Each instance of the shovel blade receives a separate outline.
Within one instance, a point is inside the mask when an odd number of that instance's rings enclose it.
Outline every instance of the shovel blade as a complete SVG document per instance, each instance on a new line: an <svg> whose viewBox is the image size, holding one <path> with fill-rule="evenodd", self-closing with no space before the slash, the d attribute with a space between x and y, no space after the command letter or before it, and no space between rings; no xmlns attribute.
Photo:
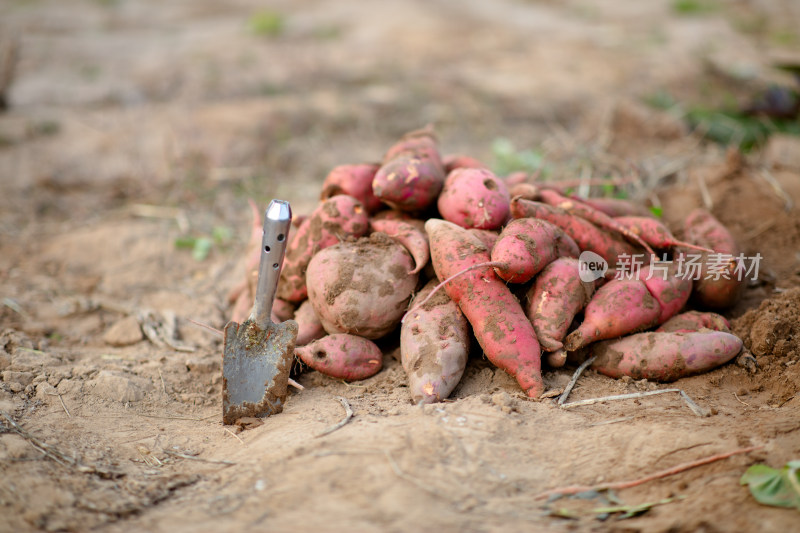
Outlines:
<svg viewBox="0 0 800 533"><path fill-rule="evenodd" d="M248 320L242 323L230 322L224 328L223 376L223 423L227 425L233 424L238 418L268 416L281 412L287 395L288 383L298 329L297 323L291 320L276 324L269 322L264 329L258 327L254 321Z"/></svg>

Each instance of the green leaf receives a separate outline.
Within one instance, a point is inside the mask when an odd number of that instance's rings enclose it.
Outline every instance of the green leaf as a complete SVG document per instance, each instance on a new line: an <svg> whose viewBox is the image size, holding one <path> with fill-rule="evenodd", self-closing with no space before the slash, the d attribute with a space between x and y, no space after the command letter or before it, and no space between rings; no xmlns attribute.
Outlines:
<svg viewBox="0 0 800 533"><path fill-rule="evenodd" d="M651 206L648 208L653 215L659 218L663 217L663 208L654 206Z"/></svg>
<svg viewBox="0 0 800 533"><path fill-rule="evenodd" d="M685 498L683 496L673 498L667 498L657 501L633 505L623 505L608 507L593 508L592 513L600 515L603 515L615 513L623 513L618 519L625 519L635 517L648 511L655 506L670 503L676 500Z"/></svg>
<svg viewBox="0 0 800 533"><path fill-rule="evenodd" d="M195 246L197 238L193 237L179 237L174 240L174 245L176 249L193 249Z"/></svg>
<svg viewBox="0 0 800 533"><path fill-rule="evenodd" d="M213 243L210 238L202 237L196 239L194 246L192 250L192 256L195 260L200 261L206 259L211 250Z"/></svg>
<svg viewBox="0 0 800 533"><path fill-rule="evenodd" d="M740 485L748 485L751 493L758 502L767 505L800 509L800 461L792 461L779 470L775 469L765 465L759 464L751 466L740 479Z"/></svg>
<svg viewBox="0 0 800 533"><path fill-rule="evenodd" d="M264 37L275 37L281 35L285 28L285 17L280 13L273 11L265 10L252 14L248 21L248 27L253 34Z"/></svg>
<svg viewBox="0 0 800 533"><path fill-rule="evenodd" d="M233 236L233 231L230 227L226 226L215 226L212 231L212 238L216 244L224 244L228 242Z"/></svg>

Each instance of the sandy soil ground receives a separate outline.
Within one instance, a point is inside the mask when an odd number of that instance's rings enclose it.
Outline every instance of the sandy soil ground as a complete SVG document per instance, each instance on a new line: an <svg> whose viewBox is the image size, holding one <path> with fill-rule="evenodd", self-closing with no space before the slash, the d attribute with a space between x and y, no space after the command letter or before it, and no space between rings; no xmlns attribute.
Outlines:
<svg viewBox="0 0 800 533"><path fill-rule="evenodd" d="M786 136L741 159L687 131L676 108L660 112L641 103L665 92L682 101L711 102L743 98L768 82L789 80L769 66L774 59L798 54L800 11L795 2L699 2L686 14L673 2L498 1L268 2L38 0L0 4L0 38L19 42L19 59L0 125L0 412L14 420L0 419L0 531L500 531L792 531L799 525L797 511L759 506L738 480L748 465L761 461L775 467L800 457L800 163L797 140ZM746 254L762 254L759 277L729 316L758 365L732 365L675 383L713 415L698 418L674 394L560 410L553 399L527 401L512 379L475 354L450 402L422 407L411 404L394 336L384 341L385 369L364 382L344 383L310 371L297 378L306 389L290 393L285 412L246 429L221 425L220 339L191 320L222 328L231 312L224 294L242 278L249 223L248 197L262 205L275 196L291 201L296 213L311 212L326 172L336 164L376 160L402 132L433 123L445 152L463 152L491 162L493 140L507 137L520 149L540 148L555 177L620 175L634 163L639 170L633 196L660 205L671 225L704 202L734 232ZM672 499L636 518L599 520L592 509L608 504L600 493L593 499L536 500L535 496L553 487L631 479L702 457L750 445L761 449L616 493L626 505ZM587 370L570 399L666 388L654 383L611 379ZM208 237L213 246L203 261L174 244L183 237ZM337 397L345 397L355 412L349 424L326 436L317 435L345 415ZM545 372L547 390L563 390L574 368Z"/></svg>

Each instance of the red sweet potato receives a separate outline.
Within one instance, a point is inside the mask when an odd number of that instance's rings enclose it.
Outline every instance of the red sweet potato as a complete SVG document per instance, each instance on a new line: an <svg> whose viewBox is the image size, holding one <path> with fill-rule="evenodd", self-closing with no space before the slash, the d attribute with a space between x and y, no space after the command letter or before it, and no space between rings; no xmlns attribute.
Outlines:
<svg viewBox="0 0 800 533"><path fill-rule="evenodd" d="M370 339L378 339L395 329L399 324L418 282L418 274L408 274L414 268L413 259L404 247L382 233L377 232L355 242L344 242L321 250L310 261L307 273L308 295L315 312L328 333L351 333Z"/></svg>
<svg viewBox="0 0 800 533"><path fill-rule="evenodd" d="M688 311L677 315L665 322L654 331L659 332L682 332L686 333L706 329L730 333L730 323L726 318L718 314L711 312Z"/></svg>
<svg viewBox="0 0 800 533"><path fill-rule="evenodd" d="M324 180L320 197L323 201L334 196L342 194L351 196L360 201L369 214L377 212L383 204L373 193L372 182L380 165L365 163L363 164L349 164L336 166L329 173Z"/></svg>
<svg viewBox="0 0 800 533"><path fill-rule="evenodd" d="M633 242L645 249L649 254L654 255L654 251L650 247L640 236L630 230L625 226L619 223L613 218L605 214L578 200L565 197L555 190L547 189L542 189L539 194L544 202L555 207L559 207L572 214L585 219L589 221L598 227L608 231L620 233Z"/></svg>
<svg viewBox="0 0 800 533"><path fill-rule="evenodd" d="M347 195L336 195L322 202L299 228L287 247L277 292L278 297L291 302L300 302L307 297L306 280L306 270L310 261L314 254L349 237L359 237L365 234L369 228L367 214L362 204L356 199Z"/></svg>
<svg viewBox="0 0 800 533"><path fill-rule="evenodd" d="M575 315L587 305L594 292L594 284L584 282L580 279L578 260L571 257L563 257L555 260L546 266L536 278L534 283L527 292L525 310L527 315L533 326L542 348L550 353L562 348L564 339Z"/></svg>
<svg viewBox="0 0 800 533"><path fill-rule="evenodd" d="M502 280L498 278L491 268L470 270L444 286L449 297L456 302L472 326L473 331L487 358L497 366L513 376L529 397L538 397L543 391L539 344L532 326L519 303ZM477 237L455 224L437 219L429 219L425 226L431 245L431 259L438 277L446 279L471 266L489 261L489 251Z"/></svg>
<svg viewBox="0 0 800 533"><path fill-rule="evenodd" d="M715 309L724 309L737 304L744 286L744 266L739 258L740 250L732 235L724 225L705 209L696 209L687 216L684 223L686 239L695 244L714 250L715 254L703 254L700 259L701 267L695 283L693 298L700 306Z"/></svg>
<svg viewBox="0 0 800 533"><path fill-rule="evenodd" d="M404 317L400 334L401 362L409 381L409 391L415 403L431 403L440 401L448 397L460 380L466 366L470 343L469 324L457 305L441 290L422 306L414 307L428 296L438 281L432 279L415 297L410 306L411 311Z"/></svg>
<svg viewBox="0 0 800 533"><path fill-rule="evenodd" d="M567 336L563 346L569 351L574 351L597 340L609 339L647 329L657 324L660 314L660 307L658 302L651 294L644 282L636 279L618 280L614 279L599 288L585 308L584 320L578 328Z"/></svg>
<svg viewBox="0 0 800 533"><path fill-rule="evenodd" d="M624 199L612 198L581 198L572 196L573 198L581 201L595 209L604 213L609 216L619 218L617 217L630 216L653 218L653 214L645 207L639 204Z"/></svg>
<svg viewBox="0 0 800 533"><path fill-rule="evenodd" d="M613 219L625 227L630 231L638 235L653 248L665 249L675 247L685 247L707 251L708 250L699 246L676 239L665 225L656 219L651 217L635 216L621 216Z"/></svg>
<svg viewBox="0 0 800 533"><path fill-rule="evenodd" d="M310 301L306 300L297 308L293 318L298 323L298 333L295 344L297 346L303 346L313 341L323 337L327 334L319 319L314 311Z"/></svg>
<svg viewBox="0 0 800 533"><path fill-rule="evenodd" d="M513 219L501 232L491 252L491 260L508 266L494 268L498 275L507 282L520 283L525 283L530 280L548 264L560 257L578 257L580 253L578 246L565 232L556 226L546 221L532 218Z"/></svg>
<svg viewBox="0 0 800 533"><path fill-rule="evenodd" d="M509 188L509 194L511 198L518 197L531 201L540 201L540 188L535 185L528 183L519 183Z"/></svg>
<svg viewBox="0 0 800 533"><path fill-rule="evenodd" d="M448 175L437 201L439 212L444 219L457 224L465 228L496 229L502 226L509 217L509 194L504 182L487 169L477 168L463 168L455 170Z"/></svg>
<svg viewBox="0 0 800 533"><path fill-rule="evenodd" d="M332 334L295 349L296 356L305 364L311 368L332 377L349 381L365 379L372 376L382 369L383 356L380 348L371 341L355 335L345 334Z"/></svg>
<svg viewBox="0 0 800 533"><path fill-rule="evenodd" d="M571 215L562 209L538 202L529 201L519 197L515 197L510 202L511 215L515 218L533 217L545 220L559 227L574 240L582 251L592 251L604 258L612 269L617 263L618 257L622 255L632 255L636 253L636 248L616 235L601 230L588 221L579 217Z"/></svg>
<svg viewBox="0 0 800 533"><path fill-rule="evenodd" d="M658 301L660 310L658 322L660 324L675 316L686 304L692 292L692 280L686 276L678 275L676 263L660 264L653 264L645 266L640 270L638 278L644 282L653 297Z"/></svg>
<svg viewBox="0 0 800 533"><path fill-rule="evenodd" d="M738 355L742 347L742 341L732 334L716 331L705 330L697 332L679 333L651 332L641 333L610 341L599 342L592 346L591 351L597 358L590 367L606 375L617 378L627 375L635 379L646 379L667 382L691 375L704 372L726 363Z"/></svg>
<svg viewBox="0 0 800 533"><path fill-rule="evenodd" d="M492 230L486 230L474 228L470 228L468 231L479 238L484 244L490 252L493 248L499 236L499 232Z"/></svg>
<svg viewBox="0 0 800 533"><path fill-rule="evenodd" d="M430 257L428 238L424 230L424 224L420 221L419 226L402 220L391 220L387 218L372 219L370 223L374 231L378 231L386 234L405 247L415 260L415 268L408 273L414 274L418 273L428 262Z"/></svg>
<svg viewBox="0 0 800 533"><path fill-rule="evenodd" d="M375 174L372 185L374 195L389 206L404 211L422 211L434 203L442 188L445 178L444 166L439 155L436 138L430 128L409 133L389 150L384 158L383 164Z"/></svg>

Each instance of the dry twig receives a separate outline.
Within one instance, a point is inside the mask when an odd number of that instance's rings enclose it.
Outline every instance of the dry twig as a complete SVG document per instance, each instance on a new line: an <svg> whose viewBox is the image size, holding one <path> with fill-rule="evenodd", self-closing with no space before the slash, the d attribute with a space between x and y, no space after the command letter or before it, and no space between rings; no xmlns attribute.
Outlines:
<svg viewBox="0 0 800 533"><path fill-rule="evenodd" d="M565 402L578 380L583 371L594 362L597 356L592 356L581 364L576 370L573 375L570 381L565 388L564 391L559 398L557 404L560 406L564 405Z"/></svg>
<svg viewBox="0 0 800 533"><path fill-rule="evenodd" d="M326 429L320 433L315 436L317 437L321 437L329 434L339 429L348 423L352 418L354 414L352 409L347 400L343 397L336 397L340 402L344 408L346 413L345 418L336 424Z"/></svg>
<svg viewBox="0 0 800 533"><path fill-rule="evenodd" d="M72 467L83 473L96 473L97 469L95 467L82 464L74 457L68 455L53 446L47 444L25 430L15 422L11 416L5 412L0 411L0 417L5 419L4 425L12 431L28 441L30 444L44 455L64 467Z"/></svg>
<svg viewBox="0 0 800 533"><path fill-rule="evenodd" d="M199 457L192 455L176 452L169 450L161 450L166 454L172 456L190 460L215 464L219 464L227 466L230 466L238 464L233 462L224 460L217 460L207 459Z"/></svg>
<svg viewBox="0 0 800 533"><path fill-rule="evenodd" d="M710 413L696 404L683 390L675 388L663 389L659 390L634 393L580 400L559 405L563 408L568 408L594 404L606 401L636 399L654 395L675 392L679 393L690 409L698 416L704 417L709 415Z"/></svg>
<svg viewBox="0 0 800 533"><path fill-rule="evenodd" d="M538 500L554 496L558 496L569 495L592 491L613 490L618 490L637 486L653 480L659 479L680 473L693 468L728 458L735 455L742 454L757 450L763 448L763 446L752 446L710 456L689 462L680 464L675 466L638 479L617 482L603 483L595 485L583 485L571 486L553 489L546 491L535 496L534 499Z"/></svg>

